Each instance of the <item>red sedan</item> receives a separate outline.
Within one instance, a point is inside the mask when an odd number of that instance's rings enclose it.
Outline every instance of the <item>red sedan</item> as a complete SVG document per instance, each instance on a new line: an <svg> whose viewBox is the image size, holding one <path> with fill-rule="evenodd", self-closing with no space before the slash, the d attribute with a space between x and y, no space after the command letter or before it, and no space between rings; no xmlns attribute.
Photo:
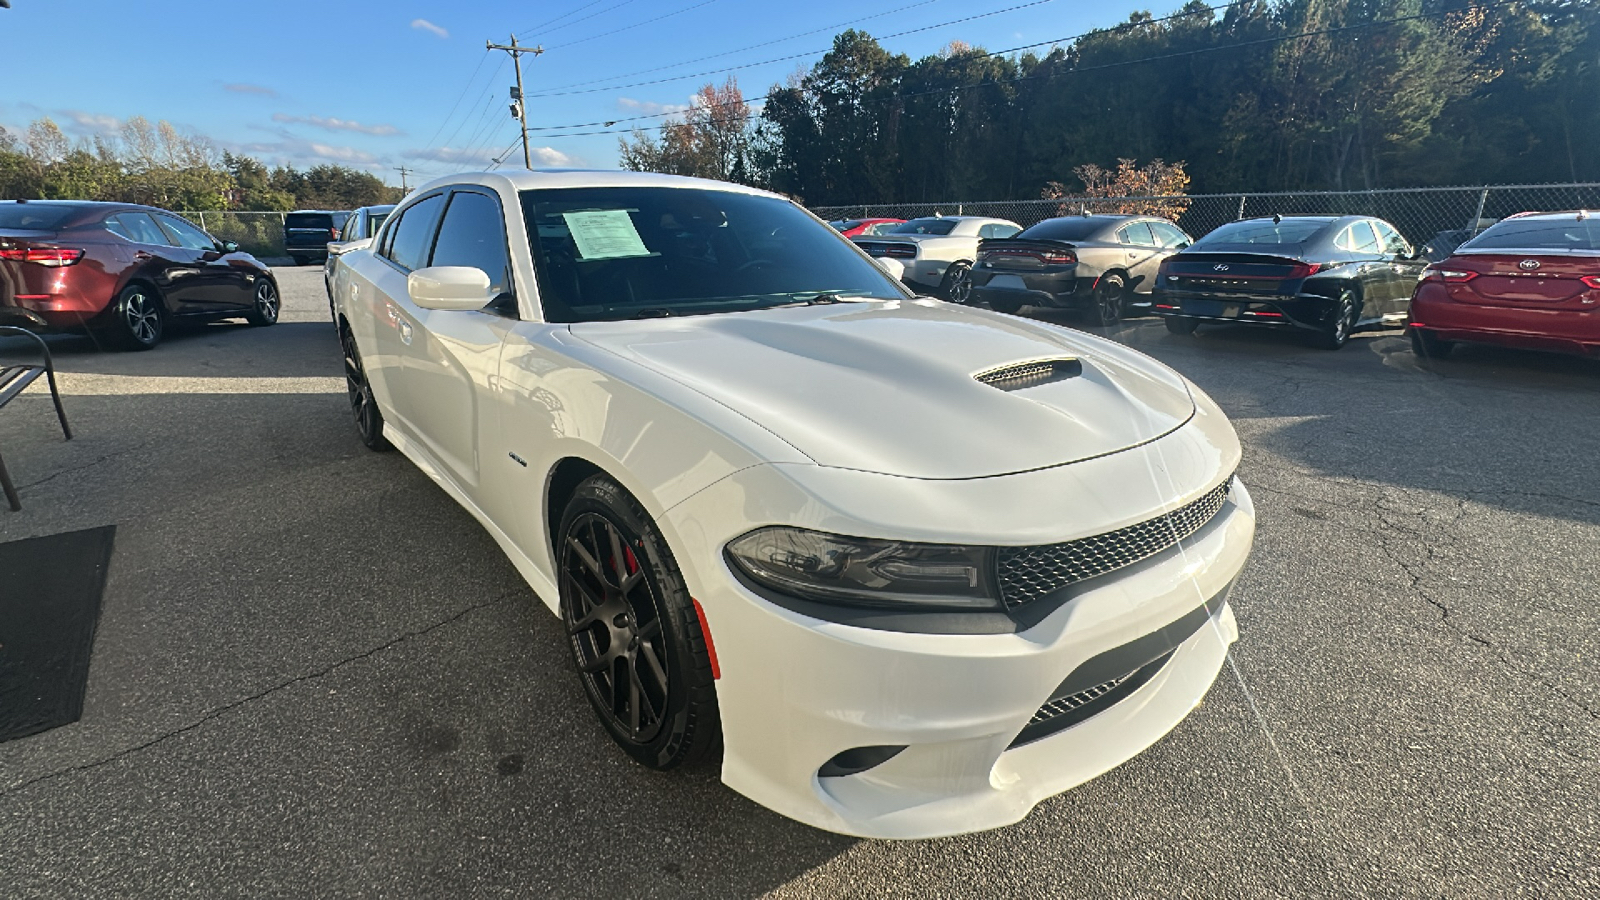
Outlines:
<svg viewBox="0 0 1600 900"><path fill-rule="evenodd" d="M231 242L220 242L181 217L162 210L127 204L66 201L0 201L0 325L14 325L40 332L90 332L126 349L145 350L159 343L169 323L241 317L256 325L276 323L280 305L278 289L269 269Z"/></svg>
<svg viewBox="0 0 1600 900"><path fill-rule="evenodd" d="M846 237L851 237L863 235L877 235L890 233L896 225L902 224L906 220L893 218L866 218L862 219L840 220L828 223L833 227L838 230Z"/></svg>
<svg viewBox="0 0 1600 900"><path fill-rule="evenodd" d="M1457 248L1448 259L1430 265L1416 287L1410 305L1408 327L1415 353L1424 356L1445 356L1459 340L1583 354L1600 353L1600 221L1586 211L1550 213L1524 213L1504 219Z"/></svg>

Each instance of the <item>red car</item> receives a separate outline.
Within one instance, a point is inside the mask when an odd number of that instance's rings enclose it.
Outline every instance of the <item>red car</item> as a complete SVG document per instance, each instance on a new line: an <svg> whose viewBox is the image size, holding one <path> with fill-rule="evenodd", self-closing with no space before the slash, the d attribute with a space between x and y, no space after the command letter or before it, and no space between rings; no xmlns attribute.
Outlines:
<svg viewBox="0 0 1600 900"><path fill-rule="evenodd" d="M157 345L171 322L241 317L258 326L276 323L281 301L271 270L231 242L219 242L188 221L164 210L127 204L66 201L0 201L0 325L17 325L39 332L90 332L126 349L143 350Z"/></svg>
<svg viewBox="0 0 1600 900"><path fill-rule="evenodd" d="M865 218L863 219L839 220L828 223L833 227L838 230L846 237L887 234L897 225L902 224L906 220L893 218Z"/></svg>
<svg viewBox="0 0 1600 900"><path fill-rule="evenodd" d="M1446 356L1458 340L1584 354L1600 354L1600 220L1587 211L1524 213L1504 219L1457 248L1448 259L1429 265L1415 289L1409 308L1408 328L1415 353L1424 356Z"/></svg>

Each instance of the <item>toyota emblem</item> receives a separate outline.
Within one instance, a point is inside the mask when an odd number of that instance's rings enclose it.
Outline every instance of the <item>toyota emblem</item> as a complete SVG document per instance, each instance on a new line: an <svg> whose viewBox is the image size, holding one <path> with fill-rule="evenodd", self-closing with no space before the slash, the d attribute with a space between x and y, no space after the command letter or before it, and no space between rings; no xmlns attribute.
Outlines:
<svg viewBox="0 0 1600 900"><path fill-rule="evenodd" d="M1541 265L1540 261L1536 259L1524 259L1519 264L1519 268L1525 271L1533 271L1539 269Z"/></svg>
<svg viewBox="0 0 1600 900"><path fill-rule="evenodd" d="M1214 266L1214 270L1219 272L1228 271L1230 267L1226 264L1217 264Z"/></svg>

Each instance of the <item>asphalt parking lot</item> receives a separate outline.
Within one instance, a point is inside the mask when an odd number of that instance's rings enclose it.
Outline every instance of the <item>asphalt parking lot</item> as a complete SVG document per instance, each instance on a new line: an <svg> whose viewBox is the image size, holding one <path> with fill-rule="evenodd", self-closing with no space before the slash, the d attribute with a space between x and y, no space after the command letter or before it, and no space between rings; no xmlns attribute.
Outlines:
<svg viewBox="0 0 1600 900"><path fill-rule="evenodd" d="M116 545L81 722L0 745L0 896L559 896L1594 897L1600 888L1600 362L1468 346L1447 361L1420 364L1398 331L1361 334L1339 353L1309 349L1287 335L1217 329L1177 338L1149 319L1127 324L1116 336L1191 376L1227 409L1247 447L1243 476L1261 516L1255 554L1233 598L1242 634L1230 666L1196 713L1145 754L999 831L920 843L862 841L816 831L768 812L721 786L712 770L659 775L632 765L604 736L569 669L558 626L476 523L400 455L365 452L351 427L319 268L279 269L286 314L269 330L224 323L177 335L150 354L98 353L86 338L54 337L77 439L63 444L41 388L0 410L0 447L22 492L23 513L0 512L0 541L115 523ZM0 361L22 358L23 344L0 337Z"/></svg>

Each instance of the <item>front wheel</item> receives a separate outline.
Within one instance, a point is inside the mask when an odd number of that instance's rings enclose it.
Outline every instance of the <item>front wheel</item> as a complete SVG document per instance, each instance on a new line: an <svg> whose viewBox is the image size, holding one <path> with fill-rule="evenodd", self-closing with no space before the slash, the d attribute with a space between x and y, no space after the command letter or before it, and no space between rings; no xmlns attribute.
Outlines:
<svg viewBox="0 0 1600 900"><path fill-rule="evenodd" d="M1341 291L1321 328L1315 334L1313 340L1317 347L1329 350L1338 350L1344 346L1354 329L1358 314L1358 305L1354 292L1348 288Z"/></svg>
<svg viewBox="0 0 1600 900"><path fill-rule="evenodd" d="M944 280L943 292L948 302L965 305L970 302L972 290L972 275L970 265L963 262L954 263L948 270Z"/></svg>
<svg viewBox="0 0 1600 900"><path fill-rule="evenodd" d="M1120 274L1111 273L1102 276L1095 285L1092 312L1096 324L1107 327L1116 325L1124 317L1124 305L1127 288L1126 281Z"/></svg>
<svg viewBox="0 0 1600 900"><path fill-rule="evenodd" d="M1196 332L1199 323L1195 319L1177 316L1166 316L1163 320L1168 333L1179 335L1192 335Z"/></svg>
<svg viewBox="0 0 1600 900"><path fill-rule="evenodd" d="M275 284L266 278L259 278L256 284L252 306L246 313L246 320L253 326L269 326L275 324L278 320L281 304Z"/></svg>
<svg viewBox="0 0 1600 900"><path fill-rule="evenodd" d="M720 722L711 663L697 611L665 540L640 504L613 480L598 474L579 484L563 515L557 548L561 614L581 681L595 713L613 740L643 766L664 770L699 761L713 754L720 742Z"/></svg>

